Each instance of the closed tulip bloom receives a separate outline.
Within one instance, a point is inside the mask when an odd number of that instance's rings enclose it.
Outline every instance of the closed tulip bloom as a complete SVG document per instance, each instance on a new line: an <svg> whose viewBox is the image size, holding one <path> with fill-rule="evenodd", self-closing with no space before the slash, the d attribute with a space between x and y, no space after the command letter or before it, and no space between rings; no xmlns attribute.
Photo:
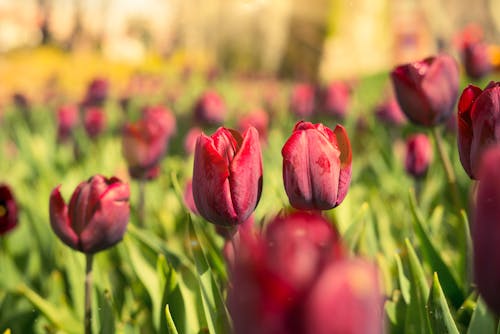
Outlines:
<svg viewBox="0 0 500 334"><path fill-rule="evenodd" d="M375 114L378 120L386 124L391 125L398 126L404 124L406 121L406 117L402 111L396 99L395 98L391 98L376 106L375 110Z"/></svg>
<svg viewBox="0 0 500 334"><path fill-rule="evenodd" d="M18 210L17 203L9 186L5 184L0 184L0 236L8 232L17 226L18 220Z"/></svg>
<svg viewBox="0 0 500 334"><path fill-rule="evenodd" d="M406 151L405 166L406 172L416 178L422 177L426 174L431 161L432 161L432 146L428 137L424 134L417 134L408 138L406 144Z"/></svg>
<svg viewBox="0 0 500 334"><path fill-rule="evenodd" d="M91 107L85 109L84 114L84 127L88 136L92 139L96 138L103 132L106 125L106 116L104 112L101 108L97 107Z"/></svg>
<svg viewBox="0 0 500 334"><path fill-rule="evenodd" d="M256 129L252 127L245 131L243 136L237 131L221 127L211 136L200 135L197 141L194 158L193 177L193 194L195 203L200 215L210 222L218 225L233 226L244 222L253 212L261 196L262 182L262 159L258 133Z"/></svg>
<svg viewBox="0 0 500 334"><path fill-rule="evenodd" d="M223 123L226 117L227 111L226 106L223 99L217 92L213 91L205 91L199 98L195 106L194 111L195 120L203 124L215 125Z"/></svg>
<svg viewBox="0 0 500 334"><path fill-rule="evenodd" d="M346 83L338 81L340 82L333 82L328 85L323 93L322 104L322 109L325 113L343 120L345 118L350 100L351 89Z"/></svg>
<svg viewBox="0 0 500 334"><path fill-rule="evenodd" d="M309 84L298 84L293 87L290 100L290 107L293 114L301 118L305 118L310 116L314 113L315 109L316 100L315 94L316 94L314 86Z"/></svg>
<svg viewBox="0 0 500 334"><path fill-rule="evenodd" d="M488 49L488 45L482 42L478 42L476 43L470 43L466 45L462 51L462 56L465 69L467 76L473 79L479 79L485 76L491 72L493 68Z"/></svg>
<svg viewBox="0 0 500 334"><path fill-rule="evenodd" d="M93 107L102 106L106 100L108 96L109 88L109 82L104 78L95 78L89 83L83 103L84 106L89 107Z"/></svg>
<svg viewBox="0 0 500 334"><path fill-rule="evenodd" d="M160 105L152 106L145 107L142 111L142 118L151 122L155 122L162 128L165 135L167 139L175 135L176 131L176 120L174 115L169 109L165 107Z"/></svg>
<svg viewBox="0 0 500 334"><path fill-rule="evenodd" d="M384 334L383 315L383 300L380 287L378 271L374 265L361 259L346 259L329 264L313 288L309 297L305 304L304 327L308 330L304 333L317 334Z"/></svg>
<svg viewBox="0 0 500 334"><path fill-rule="evenodd" d="M396 67L391 73L391 77L397 99L401 108L408 118L414 123L418 125L430 127L444 122L448 119L454 107L458 95L459 81L459 74L457 65L454 59L447 55L433 56L420 61Z"/></svg>
<svg viewBox="0 0 500 334"><path fill-rule="evenodd" d="M300 121L295 126L292 134L282 149L283 163L283 177L285 189L291 205L295 208L302 210L327 210L338 206L346 196L351 178L352 156L350 141L344 128L338 124L333 131L322 124L313 124L309 122Z"/></svg>
<svg viewBox="0 0 500 334"><path fill-rule="evenodd" d="M479 292L491 310L498 316L500 316L500 291L498 288L500 285L500 254L499 250L500 230L499 222L500 218L500 146L495 146L484 153L479 171L479 177L481 180L478 185L475 211L473 215L472 233L473 247L473 262L475 282Z"/></svg>
<svg viewBox="0 0 500 334"><path fill-rule="evenodd" d="M57 111L58 135L58 140L61 142L68 140L71 136L73 128L74 128L78 121L78 110L76 106L70 105L62 105Z"/></svg>
<svg viewBox="0 0 500 334"><path fill-rule="evenodd" d="M113 246L123 239L129 219L129 185L114 177L108 179L100 175L96 175L78 185L73 194L67 206L59 191L60 185L52 191L50 198L50 220L51 226L56 235L69 247L87 254L92 254Z"/></svg>
<svg viewBox="0 0 500 334"><path fill-rule="evenodd" d="M483 151L488 147L494 144L500 143L500 134L498 130L500 126L500 82L491 82L484 90L472 85L464 89L459 100L458 109L458 145L460 158L462 165L469 176L473 179L478 179L478 169Z"/></svg>

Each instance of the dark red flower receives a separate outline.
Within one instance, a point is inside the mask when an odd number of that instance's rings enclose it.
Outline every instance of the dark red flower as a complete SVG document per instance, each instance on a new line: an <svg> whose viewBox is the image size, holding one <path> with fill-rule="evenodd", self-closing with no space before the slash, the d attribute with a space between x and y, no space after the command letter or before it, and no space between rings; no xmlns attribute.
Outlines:
<svg viewBox="0 0 500 334"><path fill-rule="evenodd" d="M407 139L406 146L406 151L405 166L406 172L416 178L422 177L426 174L432 159L432 146L427 135L421 133L413 135Z"/></svg>
<svg viewBox="0 0 500 334"><path fill-rule="evenodd" d="M63 142L68 140L71 136L74 128L78 122L78 108L73 105L62 105L57 111L58 138L58 141Z"/></svg>
<svg viewBox="0 0 500 334"><path fill-rule="evenodd" d="M94 78L89 84L87 88L86 94L82 103L83 107L102 107L108 96L109 90L109 82L104 78Z"/></svg>
<svg viewBox="0 0 500 334"><path fill-rule="evenodd" d="M97 107L91 107L84 110L84 127L88 136L92 139L96 138L104 131L106 124L106 116L104 112L101 108Z"/></svg>
<svg viewBox="0 0 500 334"><path fill-rule="evenodd" d="M52 191L50 198L50 221L53 231L65 244L74 249L88 254L97 252L113 246L123 238L129 219L129 198L130 194L129 185L114 177L108 179L100 175L95 175L87 181L80 183L73 193L68 206L59 192L60 185Z"/></svg>
<svg viewBox="0 0 500 334"><path fill-rule="evenodd" d="M396 99L395 98L391 98L376 106L375 110L375 114L378 120L386 124L398 126L406 123L406 116L402 111Z"/></svg>
<svg viewBox="0 0 500 334"><path fill-rule="evenodd" d="M194 114L196 121L203 124L214 125L222 124L226 118L227 110L223 99L217 92L209 90L202 94L199 98L194 108Z"/></svg>
<svg viewBox="0 0 500 334"><path fill-rule="evenodd" d="M8 232L17 226L18 222L18 206L10 187L5 184L0 184L0 236Z"/></svg>

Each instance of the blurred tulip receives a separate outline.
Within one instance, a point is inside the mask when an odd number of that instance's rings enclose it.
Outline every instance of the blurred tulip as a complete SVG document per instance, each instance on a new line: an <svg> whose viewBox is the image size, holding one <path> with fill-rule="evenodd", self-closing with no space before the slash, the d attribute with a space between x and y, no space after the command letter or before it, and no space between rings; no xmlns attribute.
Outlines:
<svg viewBox="0 0 500 334"><path fill-rule="evenodd" d="M327 114L335 117L341 120L345 118L350 100L351 90L347 84L343 82L338 81L330 83L322 94L322 103L321 110Z"/></svg>
<svg viewBox="0 0 500 334"><path fill-rule="evenodd" d="M5 184L0 184L0 236L8 232L17 226L18 222L18 206L10 187Z"/></svg>
<svg viewBox="0 0 500 334"><path fill-rule="evenodd" d="M315 94L316 94L314 86L309 84L296 84L292 89L290 100L290 108L293 114L300 118L306 118L310 116L314 113L316 104L315 99L316 99Z"/></svg>
<svg viewBox="0 0 500 334"><path fill-rule="evenodd" d="M194 108L194 115L197 122L204 124L213 125L222 124L226 118L227 110L223 99L217 92L213 91L205 91L199 98Z"/></svg>
<svg viewBox="0 0 500 334"><path fill-rule="evenodd" d="M192 189L192 179L191 179L186 182L184 189L183 198L183 200L185 207L189 209L189 211L196 215L199 215L199 213L194 202L193 194Z"/></svg>
<svg viewBox="0 0 500 334"><path fill-rule="evenodd" d="M432 146L428 137L424 134L420 133L421 134L416 134L408 138L406 144L406 149L405 166L406 172L416 178L419 178L425 176L432 160Z"/></svg>
<svg viewBox="0 0 500 334"><path fill-rule="evenodd" d="M197 141L194 158L193 177L193 194L197 209L203 217L211 223L228 226L233 226L244 222L254 210L261 196L262 184L262 160L259 139L257 130L251 127L242 135L236 131L221 127L211 137L201 134Z"/></svg>
<svg viewBox="0 0 500 334"><path fill-rule="evenodd" d="M109 90L109 82L104 78L95 78L89 83L83 103L82 103L84 107L102 107L107 98Z"/></svg>
<svg viewBox="0 0 500 334"><path fill-rule="evenodd" d="M198 127L192 127L187 133L185 136L184 141L184 150L187 155L190 155L194 153L196 145L196 142L198 138L202 133L202 129Z"/></svg>
<svg viewBox="0 0 500 334"><path fill-rule="evenodd" d="M300 121L295 126L292 134L282 149L283 163L283 177L285 189L292 207L302 210L327 210L338 206L346 196L351 178L352 155L350 142L344 127L338 124L333 131L322 124L313 124L308 122Z"/></svg>
<svg viewBox="0 0 500 334"><path fill-rule="evenodd" d="M108 179L100 175L95 175L87 181L80 183L73 193L68 206L66 204L59 191L60 185L52 191L50 198L50 223L55 234L69 247L87 254L92 254L113 246L123 238L129 219L129 185L114 177Z"/></svg>
<svg viewBox="0 0 500 334"><path fill-rule="evenodd" d="M104 112L101 108L97 107L91 107L84 110L84 127L88 136L92 139L96 138L103 132L106 125L106 116Z"/></svg>
<svg viewBox="0 0 500 334"><path fill-rule="evenodd" d="M75 127L78 122L78 107L71 105L62 105L57 111L57 116L58 130L57 137L59 142L64 142L68 140L72 135L73 128Z"/></svg>
<svg viewBox="0 0 500 334"><path fill-rule="evenodd" d="M307 333L316 334L331 334L335 333L342 334L346 333L353 334L384 334L383 315L383 300L379 280L378 271L374 265L359 259L348 259L331 263L321 276L313 288L305 306L305 326Z"/></svg>
<svg viewBox="0 0 500 334"><path fill-rule="evenodd" d="M500 286L500 255L499 250L500 230L499 226L500 216L500 147L496 146L484 152L481 162L479 172L479 179L481 180L478 185L476 201L476 205L473 216L472 232L473 248L473 256L474 278L478 290L484 300L491 310L498 316L500 316L500 291L497 286Z"/></svg>
<svg viewBox="0 0 500 334"><path fill-rule="evenodd" d="M167 138L172 137L176 132L176 120L174 115L169 109L165 107L160 105L150 106L143 108L142 113L143 118L157 123L163 130Z"/></svg>
<svg viewBox="0 0 500 334"><path fill-rule="evenodd" d="M458 144L460 159L463 166L468 175L473 179L477 179L477 174L479 165L483 151L489 146L495 144L500 143L500 134L497 129L500 127L500 82L491 82L484 90L472 85L464 89L459 100L458 109Z"/></svg>
<svg viewBox="0 0 500 334"><path fill-rule="evenodd" d="M396 99L395 98L391 98L376 106L375 111L376 116L379 121L385 124L397 126L401 125L406 123L406 117L402 111Z"/></svg>
<svg viewBox="0 0 500 334"><path fill-rule="evenodd" d="M466 45L462 51L462 56L465 69L468 77L478 80L485 76L491 72L493 68L488 49L488 45L479 41L478 43L470 43Z"/></svg>
<svg viewBox="0 0 500 334"><path fill-rule="evenodd" d="M430 127L445 122L451 114L457 99L459 83L459 76L457 64L453 58L443 54L416 62L399 66L391 72L391 76L396 96L401 109L412 122L418 125Z"/></svg>
<svg viewBox="0 0 500 334"><path fill-rule="evenodd" d="M265 142L267 139L267 134L269 123L269 117L266 111L262 109L256 109L240 118L238 122L238 129L242 132L246 131L251 126L256 128L259 133L259 137L261 140L261 142Z"/></svg>

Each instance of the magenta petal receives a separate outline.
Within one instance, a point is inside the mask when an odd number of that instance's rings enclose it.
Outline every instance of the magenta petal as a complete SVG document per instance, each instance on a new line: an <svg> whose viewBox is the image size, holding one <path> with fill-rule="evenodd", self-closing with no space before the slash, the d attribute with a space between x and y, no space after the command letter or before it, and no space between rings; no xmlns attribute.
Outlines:
<svg viewBox="0 0 500 334"><path fill-rule="evenodd" d="M229 178L230 190L234 209L240 222L245 222L254 210L261 196L262 184L262 164L261 151L259 137L257 130L253 127L249 127L244 136L240 149L234 157L229 168L230 172Z"/></svg>
<svg viewBox="0 0 500 334"><path fill-rule="evenodd" d="M233 225L238 223L237 219L237 215L234 209L230 193L229 182L229 170L225 160L217 151L211 138L203 134L198 138L196 146L193 169L193 195L196 206L201 215L210 222L223 225Z"/></svg>
<svg viewBox="0 0 500 334"><path fill-rule="evenodd" d="M78 241L78 237L72 229L70 225L70 221L68 217L68 208L61 195L59 190L61 186L57 186L52 192L50 198L49 208L50 218L50 223L53 230L58 237L67 245L74 249L79 249Z"/></svg>

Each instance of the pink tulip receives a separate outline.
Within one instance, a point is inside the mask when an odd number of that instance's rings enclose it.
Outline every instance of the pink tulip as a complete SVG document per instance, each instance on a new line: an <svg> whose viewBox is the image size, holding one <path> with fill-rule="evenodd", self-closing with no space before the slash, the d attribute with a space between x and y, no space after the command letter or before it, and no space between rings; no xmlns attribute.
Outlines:
<svg viewBox="0 0 500 334"><path fill-rule="evenodd" d="M322 111L329 115L336 117L339 119L344 119L346 115L348 106L350 101L351 89L347 84L343 82L338 81L336 82L332 82L328 85L323 93L322 104Z"/></svg>
<svg viewBox="0 0 500 334"><path fill-rule="evenodd" d="M406 146L406 151L405 166L406 172L416 178L424 177L432 160L432 146L427 135L421 133L412 136L407 139Z"/></svg>
<svg viewBox="0 0 500 334"><path fill-rule="evenodd" d="M71 137L73 129L78 122L78 107L71 105L62 105L57 111L58 135L58 141L62 142L67 141Z"/></svg>
<svg viewBox="0 0 500 334"><path fill-rule="evenodd" d="M85 109L84 114L84 127L88 136L92 139L96 138L104 131L106 124L106 116L104 112L101 108L97 107L91 107Z"/></svg>
<svg viewBox="0 0 500 334"><path fill-rule="evenodd" d="M316 94L314 86L307 84L298 84L293 87L290 99L290 106L291 112L295 115L300 118L306 118L310 116L314 113L316 105L315 98L315 94Z"/></svg>
<svg viewBox="0 0 500 334"><path fill-rule="evenodd" d="M194 108L194 115L197 122L204 124L214 125L223 123L226 117L227 111L224 101L218 93L214 91L207 91L199 97Z"/></svg>

